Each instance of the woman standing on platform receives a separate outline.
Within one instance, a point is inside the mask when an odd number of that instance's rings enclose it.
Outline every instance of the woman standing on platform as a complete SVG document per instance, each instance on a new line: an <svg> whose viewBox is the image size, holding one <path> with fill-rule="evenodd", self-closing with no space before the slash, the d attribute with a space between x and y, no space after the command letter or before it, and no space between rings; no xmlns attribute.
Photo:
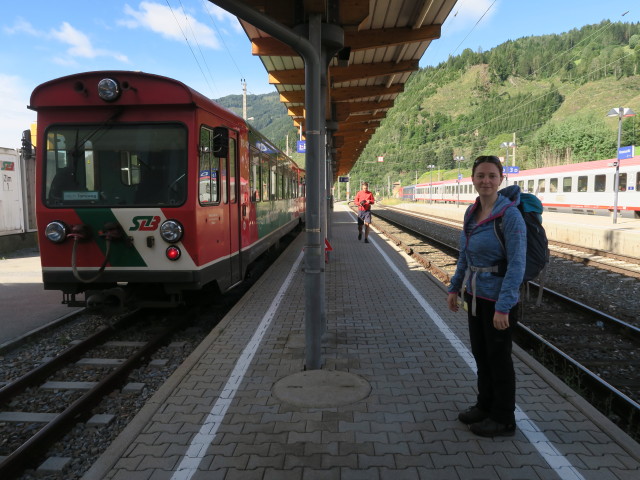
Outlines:
<svg viewBox="0 0 640 480"><path fill-rule="evenodd" d="M472 166L472 182L479 196L466 212L460 246L460 254L447 299L449 310L458 311L458 293L462 291L461 297L467 310L471 348L476 362L478 378L477 383L478 392L476 404L459 414L458 419L469 426L473 433L482 436L512 436L515 432L515 373L511 356L512 348L512 330L517 323L519 292L525 269L526 243L526 226L517 206L520 200L519 186L514 185L497 192L503 178L502 166L499 158L494 156L479 156ZM505 242L503 247L497 236L496 228L503 228ZM496 225L495 219L502 217L501 225Z"/></svg>

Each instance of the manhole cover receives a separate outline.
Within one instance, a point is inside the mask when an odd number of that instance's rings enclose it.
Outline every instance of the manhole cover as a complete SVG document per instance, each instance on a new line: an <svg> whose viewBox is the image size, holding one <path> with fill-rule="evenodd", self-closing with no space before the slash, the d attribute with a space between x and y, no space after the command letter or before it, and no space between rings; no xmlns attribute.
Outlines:
<svg viewBox="0 0 640 480"><path fill-rule="evenodd" d="M272 392L280 401L301 407L333 407L355 403L367 397L371 390L370 384L360 376L346 372L318 370L311 370L290 375L278 381L274 386Z"/></svg>

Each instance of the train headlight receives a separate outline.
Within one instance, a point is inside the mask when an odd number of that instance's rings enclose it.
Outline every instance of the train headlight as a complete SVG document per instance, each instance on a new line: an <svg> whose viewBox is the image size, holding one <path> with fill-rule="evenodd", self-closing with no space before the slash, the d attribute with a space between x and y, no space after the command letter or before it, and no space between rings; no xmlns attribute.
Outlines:
<svg viewBox="0 0 640 480"><path fill-rule="evenodd" d="M56 243L62 243L67 237L69 230L67 226L63 222L57 221L53 221L47 225L45 231L45 235L51 242Z"/></svg>
<svg viewBox="0 0 640 480"><path fill-rule="evenodd" d="M109 78L105 78L100 80L98 84L98 93L99 97L105 101L110 102L117 100L121 94L121 89L119 84L116 80Z"/></svg>
<svg viewBox="0 0 640 480"><path fill-rule="evenodd" d="M172 245L167 248L165 254L166 252L166 257L170 260L174 261L179 259L181 255L181 250L177 247Z"/></svg>
<svg viewBox="0 0 640 480"><path fill-rule="evenodd" d="M160 235L162 239L169 243L175 243L181 240L183 233L183 227L178 221L174 220L166 220L161 224L160 229Z"/></svg>

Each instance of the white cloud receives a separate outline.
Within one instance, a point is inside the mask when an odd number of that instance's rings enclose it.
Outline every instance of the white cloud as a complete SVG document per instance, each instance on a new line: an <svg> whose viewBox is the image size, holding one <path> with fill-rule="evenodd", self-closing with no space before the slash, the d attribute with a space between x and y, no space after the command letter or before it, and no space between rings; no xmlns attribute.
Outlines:
<svg viewBox="0 0 640 480"><path fill-rule="evenodd" d="M117 23L130 28L144 28L159 34L165 38L183 42L186 36L191 41L195 38L200 46L215 49L220 49L220 43L214 31L206 25L198 21L182 9L172 9L167 6L149 2L141 2L137 11L128 5L125 6L125 13L132 18L120 21Z"/></svg>
<svg viewBox="0 0 640 480"><path fill-rule="evenodd" d="M105 49L98 49L93 46L89 38L85 34L71 26L68 22L64 22L59 30L51 30L51 36L61 42L71 46L67 51L68 55L73 58L79 57L92 59L100 56L112 57L121 62L127 63L128 59L125 55Z"/></svg>
<svg viewBox="0 0 640 480"><path fill-rule="evenodd" d="M63 43L70 45L68 52L72 57L94 58L98 55L96 50L93 47L90 40L86 35L74 28L69 23L64 22L59 30L52 30L51 33L54 38Z"/></svg>
<svg viewBox="0 0 640 480"><path fill-rule="evenodd" d="M26 33L33 36L45 36L42 32L37 31L30 23L26 21L21 18L18 18L15 23L14 27L4 27L3 29L6 33L11 34L22 33Z"/></svg>
<svg viewBox="0 0 640 480"><path fill-rule="evenodd" d="M36 112L26 109L30 98L30 92L24 86L27 82L20 77L8 75L0 73L0 103L3 107L3 113L0 117L0 147L11 148L19 148L21 144L21 134L23 130L29 129L31 123L36 122Z"/></svg>
<svg viewBox="0 0 640 480"><path fill-rule="evenodd" d="M88 36L75 28L67 22L64 22L58 30L54 29L47 33L35 29L29 22L19 19L12 28L5 28L5 31L10 34L26 33L32 36L49 40L56 40L62 43L71 46L66 50L67 56L62 56L58 55L53 58L54 63L65 65L74 65L76 58L84 58L93 59L97 57L111 57L123 63L129 63L127 56L123 54L105 49L95 48Z"/></svg>

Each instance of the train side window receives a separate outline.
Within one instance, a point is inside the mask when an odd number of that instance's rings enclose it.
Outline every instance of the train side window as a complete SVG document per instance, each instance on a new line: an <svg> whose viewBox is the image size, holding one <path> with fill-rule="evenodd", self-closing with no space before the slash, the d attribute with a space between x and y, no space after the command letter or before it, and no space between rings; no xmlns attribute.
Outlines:
<svg viewBox="0 0 640 480"><path fill-rule="evenodd" d="M544 179L540 179L538 182L538 193L545 193L546 180Z"/></svg>
<svg viewBox="0 0 640 480"><path fill-rule="evenodd" d="M532 179L527 181L527 192L531 193L534 192L534 180Z"/></svg>
<svg viewBox="0 0 640 480"><path fill-rule="evenodd" d="M269 178L270 180L270 172L269 157L263 154L261 157L261 185L262 201L269 201L270 187Z"/></svg>
<svg viewBox="0 0 640 480"><path fill-rule="evenodd" d="M627 190L627 174L625 173L620 173L619 176L618 190L619 192L623 192Z"/></svg>
<svg viewBox="0 0 640 480"><path fill-rule="evenodd" d="M586 176L578 176L578 192L587 192L588 186L588 177Z"/></svg>
<svg viewBox="0 0 640 480"><path fill-rule="evenodd" d="M250 178L250 197L252 202L258 202L261 200L260 189L260 157L259 152L256 148L252 147L250 153L251 157Z"/></svg>
<svg viewBox="0 0 640 480"><path fill-rule="evenodd" d="M637 172L636 175L636 181L635 190L636 192L640 191L640 172Z"/></svg>
<svg viewBox="0 0 640 480"><path fill-rule="evenodd" d="M286 167L284 170L283 185L284 191L283 195L285 199L289 199L290 197L290 172Z"/></svg>
<svg viewBox="0 0 640 480"><path fill-rule="evenodd" d="M227 197L227 157L219 157L219 161L215 162L219 166L218 175L218 180L219 178L218 184L220 188L221 194L221 202L226 204L228 200Z"/></svg>
<svg viewBox="0 0 640 480"><path fill-rule="evenodd" d="M558 189L558 179L556 178L551 178L550 181L549 189L550 193L557 193Z"/></svg>
<svg viewBox="0 0 640 480"><path fill-rule="evenodd" d="M230 138L229 145L229 167L228 171L229 183L229 202L235 205L237 196L236 181L236 164L237 160L236 155L236 138Z"/></svg>
<svg viewBox="0 0 640 480"><path fill-rule="evenodd" d="M572 188L572 177L564 177L563 180L563 192L571 192Z"/></svg>
<svg viewBox="0 0 640 480"><path fill-rule="evenodd" d="M276 195L278 199L283 199L285 198L284 193L283 183L284 179L284 170L282 165L279 165L277 169L277 195Z"/></svg>
<svg viewBox="0 0 640 480"><path fill-rule="evenodd" d="M209 205L219 202L219 170L220 160L213 156L213 134L212 130L202 126L200 136L200 151L199 174L199 191L198 189L199 202L203 205Z"/></svg>
<svg viewBox="0 0 640 480"><path fill-rule="evenodd" d="M269 199L272 200L277 200L277 165L278 164L275 163L271 164L270 175L271 175L270 182L271 189L270 190L270 195Z"/></svg>
<svg viewBox="0 0 640 480"><path fill-rule="evenodd" d="M606 188L606 176L605 174L601 174L599 175L595 175L594 187L594 191L597 192L604 192Z"/></svg>

